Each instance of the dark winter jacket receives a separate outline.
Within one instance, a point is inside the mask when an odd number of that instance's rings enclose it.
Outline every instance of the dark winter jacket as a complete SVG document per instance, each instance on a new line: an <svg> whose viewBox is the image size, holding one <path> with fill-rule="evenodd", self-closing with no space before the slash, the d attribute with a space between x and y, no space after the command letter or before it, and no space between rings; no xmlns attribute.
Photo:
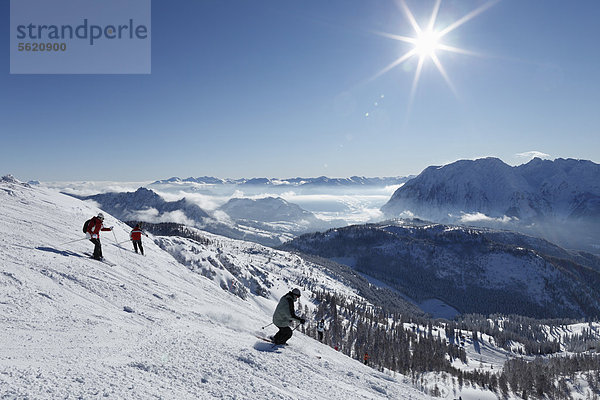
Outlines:
<svg viewBox="0 0 600 400"><path fill-rule="evenodd" d="M325 328L325 326L324 322L319 321L317 324L317 331L320 332L324 332Z"/></svg>
<svg viewBox="0 0 600 400"><path fill-rule="evenodd" d="M293 318L294 319L301 320L301 317L296 316L294 308L294 302L295 296L291 293L293 292L289 292L281 298L277 306L273 315L273 324L280 328L284 327L288 327Z"/></svg>

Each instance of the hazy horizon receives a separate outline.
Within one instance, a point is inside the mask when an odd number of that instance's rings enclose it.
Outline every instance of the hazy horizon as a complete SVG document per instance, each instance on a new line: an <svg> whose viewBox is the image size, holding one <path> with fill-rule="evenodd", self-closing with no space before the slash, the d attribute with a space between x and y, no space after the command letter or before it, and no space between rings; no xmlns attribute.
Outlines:
<svg viewBox="0 0 600 400"><path fill-rule="evenodd" d="M13 173L4 171L1 175L11 175L24 182L35 181L43 182L48 184L59 183L75 183L92 182L100 184L108 184L121 183L128 184L149 185L157 181L166 180L174 178L178 178L184 180L190 178L195 179L205 177L227 180L256 179L264 178L276 180L282 180L302 178L303 179L314 179L322 177L326 177L332 179L345 179L353 177L370 178L401 178L415 176L419 175L425 168L433 166L444 166L458 161L467 160L476 160L484 158L497 158L508 165L515 167L526 164L536 158L546 159L552 161L559 159L569 159L584 160L584 159L575 157L562 157L550 158L549 155L537 152L527 152L514 155L515 161L512 163L495 156L485 156L468 159L459 159L445 163L431 164L415 173L408 174L386 175L374 175L370 176L362 175L332 176L328 175L310 176L295 175L285 176L274 176L270 175L260 176L247 176L243 175L229 176L220 176L197 174L189 175L191 174L175 176L175 175L135 180L118 180L66 179L62 180L54 179L49 179L45 180L34 178L24 178ZM585 160L598 164L598 161L585 159Z"/></svg>

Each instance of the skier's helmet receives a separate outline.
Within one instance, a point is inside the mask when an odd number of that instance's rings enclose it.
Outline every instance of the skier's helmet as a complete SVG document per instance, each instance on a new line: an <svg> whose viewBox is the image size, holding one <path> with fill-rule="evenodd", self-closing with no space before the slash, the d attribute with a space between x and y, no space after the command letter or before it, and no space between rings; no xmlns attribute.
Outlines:
<svg viewBox="0 0 600 400"><path fill-rule="evenodd" d="M293 294L298 297L302 296L301 295L300 290L297 288L296 288L292 290L292 294Z"/></svg>
<svg viewBox="0 0 600 400"><path fill-rule="evenodd" d="M102 221L104 220L104 216L103 213L100 212L97 217L99 219Z"/></svg>

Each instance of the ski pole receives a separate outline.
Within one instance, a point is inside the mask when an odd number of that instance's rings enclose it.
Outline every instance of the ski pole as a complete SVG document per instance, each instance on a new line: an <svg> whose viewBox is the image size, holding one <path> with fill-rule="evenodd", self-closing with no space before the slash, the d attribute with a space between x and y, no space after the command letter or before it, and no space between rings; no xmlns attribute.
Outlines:
<svg viewBox="0 0 600 400"><path fill-rule="evenodd" d="M87 240L88 239L87 237L85 238L75 240L60 244L58 245L60 246L72 243L83 240Z"/></svg>
<svg viewBox="0 0 600 400"><path fill-rule="evenodd" d="M122 252L120 246L118 246L118 242L116 236L115 232L114 234L114 229L111 229L112 232L114 237L115 243L117 243L117 246L119 250L121 256L122 256Z"/></svg>
<svg viewBox="0 0 600 400"><path fill-rule="evenodd" d="M273 325L273 323L271 323L267 325L261 328L261 329L265 329L267 327L271 325Z"/></svg>

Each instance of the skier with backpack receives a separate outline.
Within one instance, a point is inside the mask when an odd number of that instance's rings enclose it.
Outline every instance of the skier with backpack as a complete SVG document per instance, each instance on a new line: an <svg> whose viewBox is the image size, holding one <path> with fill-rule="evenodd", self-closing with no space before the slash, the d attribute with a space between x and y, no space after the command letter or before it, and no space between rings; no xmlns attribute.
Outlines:
<svg viewBox="0 0 600 400"><path fill-rule="evenodd" d="M148 235L143 232L140 227L140 226L139 222L130 233L130 238L133 244L135 252L138 253L138 247L141 254L142 255L144 255L144 251L142 246L142 242L141 238L142 234L148 237Z"/></svg>
<svg viewBox="0 0 600 400"><path fill-rule="evenodd" d="M297 316L294 309L294 302L300 298L300 291L297 287L282 297L281 298L273 315L273 324L279 328L279 330L271 339L275 344L280 345L285 344L293 334L292 330L289 326L293 318L297 320L302 324L306 323L305 319Z"/></svg>
<svg viewBox="0 0 600 400"><path fill-rule="evenodd" d="M92 258L101 261L103 260L100 238L100 231L113 231L113 226L106 228L103 226L104 216L101 212L96 216L92 217L91 219L86 221L84 225L83 230L88 238L94 245L94 250Z"/></svg>

